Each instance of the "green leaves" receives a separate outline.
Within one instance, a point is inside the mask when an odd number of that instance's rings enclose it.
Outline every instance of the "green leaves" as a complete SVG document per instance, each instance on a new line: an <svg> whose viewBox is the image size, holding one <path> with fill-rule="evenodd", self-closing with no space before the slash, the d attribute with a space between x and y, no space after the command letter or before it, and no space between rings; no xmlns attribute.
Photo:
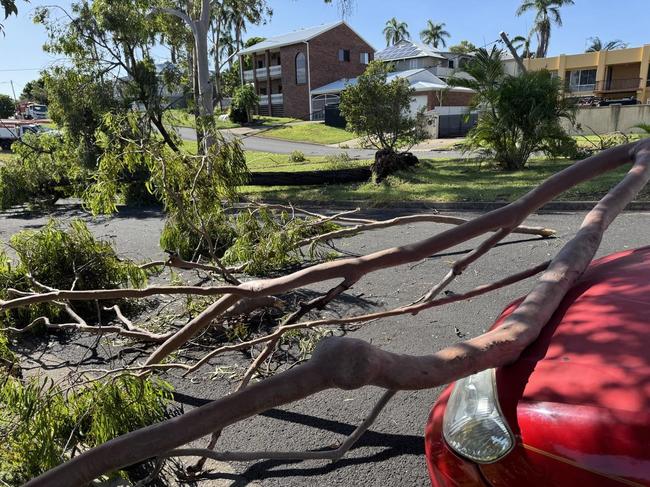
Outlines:
<svg viewBox="0 0 650 487"><path fill-rule="evenodd" d="M357 78L357 83L349 86L341 93L340 109L348 124L348 129L353 131L359 136L365 138L368 143L379 149L394 150L397 146L413 145L423 138L420 121L417 116L410 114L410 105L414 92L404 78L396 78L388 83L387 79L390 67L383 63L373 60L363 74Z"/></svg>

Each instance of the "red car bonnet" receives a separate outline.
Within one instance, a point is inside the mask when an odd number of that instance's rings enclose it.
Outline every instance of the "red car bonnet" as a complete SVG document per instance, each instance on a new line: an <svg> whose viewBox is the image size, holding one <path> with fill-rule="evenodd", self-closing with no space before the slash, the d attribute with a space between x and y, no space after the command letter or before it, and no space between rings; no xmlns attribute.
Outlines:
<svg viewBox="0 0 650 487"><path fill-rule="evenodd" d="M650 485L650 247L615 254L596 261L569 293L540 336L522 355L515 364L497 369L497 386L501 407L522 448L518 448L500 463L481 467L487 478L497 484L504 479L498 467L527 465L545 470L552 464L564 463L564 470L571 464L574 471L591 472L602 481ZM517 308L514 302L501 316L494 326L498 326ZM555 485L551 479L556 476L545 471L546 479Z"/></svg>

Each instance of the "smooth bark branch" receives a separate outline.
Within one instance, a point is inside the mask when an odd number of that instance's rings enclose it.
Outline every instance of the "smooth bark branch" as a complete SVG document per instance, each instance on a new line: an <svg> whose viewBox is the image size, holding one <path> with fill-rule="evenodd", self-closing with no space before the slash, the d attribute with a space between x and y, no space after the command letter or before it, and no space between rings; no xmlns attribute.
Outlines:
<svg viewBox="0 0 650 487"><path fill-rule="evenodd" d="M100 475L146 459L162 455L182 445L269 409L293 402L329 388L349 390L371 385L391 390L419 390L439 386L480 371L510 363L537 337L566 294L586 269L598 248L604 232L612 221L650 180L650 140L613 149L588 160L589 164L579 163L551 178L537 189L508 207L491 213L490 219L481 218L421 243L370 255L355 262L356 268L346 269L349 275L360 276L371 267L394 265L418 259L422 254L460 238L473 238L474 233L517 224L524 216L567 187L629 161L634 161L634 165L622 181L616 186L589 212L576 236L562 248L529 294L499 328L467 341L459 343L427 356L409 356L384 351L359 339L334 337L323 340L316 349L311 359L301 366L281 373L172 419L126 434L83 453L26 484L31 487L72 487L85 485ZM288 283L302 283L308 279L302 271L285 280L271 280L272 285L258 284L257 290L280 289ZM329 267L321 268L314 272L321 277L330 277Z"/></svg>
<svg viewBox="0 0 650 487"><path fill-rule="evenodd" d="M462 218L435 214L418 214L398 217L388 220L364 223L304 239L298 245L300 246L309 245L316 242L329 240L353 236L364 231L370 231L384 229L395 226L426 222L431 223L440 223L456 225L462 225L470 221ZM555 230L541 227L518 226L511 232L521 234L538 235L542 237L550 237L556 234Z"/></svg>

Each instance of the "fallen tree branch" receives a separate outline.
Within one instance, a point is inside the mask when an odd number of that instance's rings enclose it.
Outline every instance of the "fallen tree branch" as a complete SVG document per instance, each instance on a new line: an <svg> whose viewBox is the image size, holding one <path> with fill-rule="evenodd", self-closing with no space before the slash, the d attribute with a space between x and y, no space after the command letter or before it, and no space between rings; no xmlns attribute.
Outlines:
<svg viewBox="0 0 650 487"><path fill-rule="evenodd" d="M470 340L456 344L428 356L410 356L387 352L358 339L334 337L323 340L317 347L311 359L301 366L278 374L227 396L192 410L179 417L129 433L84 452L26 484L32 487L71 487L84 485L100 475L146 459L163 455L182 445L274 407L289 403L330 388L349 390L371 385L391 390L415 390L436 387L479 371L511 363L535 340L568 291L587 268L598 248L604 232L612 221L646 184L650 178L650 142L646 141L606 151L564 170L515 203L449 231L420 243L377 253L358 259L346 259L344 267L322 265L273 280L243 284L262 294L274 292L287 286L311 281L315 276L322 280L342 277L348 282L374 270L417 260L434 249L484 232L517 224L522 217L567 187L631 160L634 164L623 180L615 187L589 212L576 236L562 248L532 290L500 327ZM196 321L193 327L186 328L161 347L155 356L160 359L198 328ZM240 298L227 294L208 309L213 315L221 312Z"/></svg>
<svg viewBox="0 0 650 487"><path fill-rule="evenodd" d="M466 224L469 220L457 217L447 216L435 214L418 214L398 217L388 220L365 223L306 238L298 243L299 246L310 245L317 242L353 236L363 232L383 229L395 226L426 222L459 225ZM555 235L555 230L541 227L518 226L511 232L521 234L538 235L545 238L551 237Z"/></svg>

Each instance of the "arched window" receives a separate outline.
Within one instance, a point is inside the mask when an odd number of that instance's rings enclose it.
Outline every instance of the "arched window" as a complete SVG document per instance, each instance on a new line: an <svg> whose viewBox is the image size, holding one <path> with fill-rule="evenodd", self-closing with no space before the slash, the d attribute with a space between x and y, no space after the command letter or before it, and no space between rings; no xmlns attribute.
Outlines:
<svg viewBox="0 0 650 487"><path fill-rule="evenodd" d="M296 56L295 60L296 80L296 84L307 84L307 78L306 57L303 52L299 52Z"/></svg>

